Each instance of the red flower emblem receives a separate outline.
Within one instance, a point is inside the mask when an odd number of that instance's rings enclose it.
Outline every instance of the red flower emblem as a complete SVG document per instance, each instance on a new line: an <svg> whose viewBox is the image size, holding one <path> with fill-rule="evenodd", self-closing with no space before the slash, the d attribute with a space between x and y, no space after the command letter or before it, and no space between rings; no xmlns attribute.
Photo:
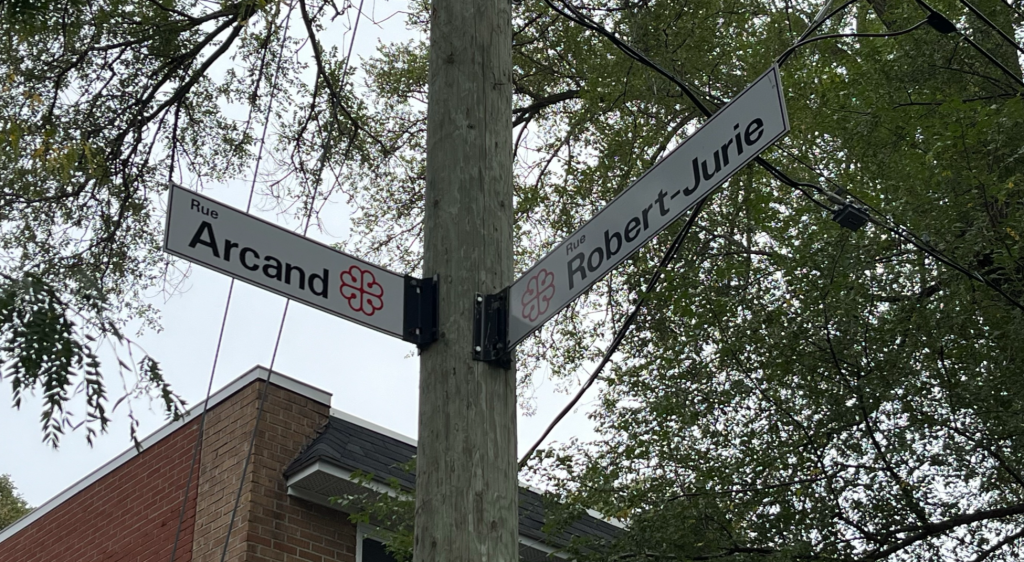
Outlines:
<svg viewBox="0 0 1024 562"><path fill-rule="evenodd" d="M371 317L377 311L383 308L383 300L384 292L382 286L376 281L375 277L371 271L362 269L355 264L346 271L342 271L340 275L341 284L340 293L346 299L353 310Z"/></svg>
<svg viewBox="0 0 1024 562"><path fill-rule="evenodd" d="M555 292L554 282L555 278L554 274L542 268L536 275L529 279L526 290L521 299L522 308L522 316L531 322L533 322L548 310L550 301L553 297Z"/></svg>

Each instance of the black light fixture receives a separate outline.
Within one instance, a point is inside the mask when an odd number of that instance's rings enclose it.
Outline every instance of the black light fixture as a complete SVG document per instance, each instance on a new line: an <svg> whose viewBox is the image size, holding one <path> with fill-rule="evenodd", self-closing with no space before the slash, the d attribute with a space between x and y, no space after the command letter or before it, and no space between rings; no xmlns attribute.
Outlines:
<svg viewBox="0 0 1024 562"><path fill-rule="evenodd" d="M863 210L849 203L846 203L833 213L832 219L842 227L854 231L858 230L867 223L869 217Z"/></svg>

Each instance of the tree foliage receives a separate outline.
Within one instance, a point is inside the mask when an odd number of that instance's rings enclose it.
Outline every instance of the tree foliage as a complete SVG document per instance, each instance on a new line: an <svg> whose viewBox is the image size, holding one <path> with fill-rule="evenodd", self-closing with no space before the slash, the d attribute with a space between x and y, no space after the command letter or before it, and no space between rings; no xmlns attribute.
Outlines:
<svg viewBox="0 0 1024 562"><path fill-rule="evenodd" d="M24 499L16 492L16 488L13 483L9 475L3 473L0 477L0 529L7 527L31 511L32 509Z"/></svg>
<svg viewBox="0 0 1024 562"><path fill-rule="evenodd" d="M592 416L602 435L597 441L552 448L532 464L532 474L557 488L568 506L592 506L629 522L627 537L606 549L575 552L596 559L715 560L1012 560L1020 558L1024 525L1021 357L1021 156L1024 152L1019 49L989 25L1015 39L1022 24L1018 3L894 2L810 4L805 2L655 1L577 3L577 9L695 87L697 96L711 104L732 97L796 42L818 17L837 10L814 34L893 36L834 37L796 48L782 69L793 132L766 157L792 177L823 188L798 190L751 166L711 200L621 352ZM563 239L696 128L702 117L675 85L618 51L612 43L555 13L547 3L515 3L516 203L520 271ZM384 49L366 67L373 93L385 108L382 135L398 140L397 158L354 178L364 207L365 250L412 265L419 259L400 245L420 228L426 45L414 42ZM569 381L600 354L609 334L638 296L668 242L650 245L518 351L526 373L550 370ZM828 216L845 201L869 212L875 222L854 233L839 227Z"/></svg>
<svg viewBox="0 0 1024 562"><path fill-rule="evenodd" d="M182 404L160 373L158 363L123 332L129 321L141 322L143 329L159 328L156 311L145 299L146 295L175 292L184 272L161 253L162 198L169 180L197 185L239 177L259 158L271 160L260 177L300 212L331 197L332 185L318 191L326 170L342 159L356 160L364 137L354 134L360 125L351 112L358 106L342 86L345 60L317 41L322 22L339 11L333 3L269 4L261 1L228 3L115 0L3 3L0 107L0 339L3 343L0 376L13 386L15 407L26 393L41 393L43 438L56 446L62 429L85 424L90 437L107 426L108 376L118 374L126 380L124 397L157 397L171 418L182 414ZM116 366L101 369L98 348L110 344L120 355ZM280 141L265 152L257 150L272 119ZM65 406L84 398L84 414L75 415ZM299 77L313 62L316 77L308 83ZM304 28L305 39L288 34ZM302 49L316 57L297 57Z"/></svg>
<svg viewBox="0 0 1024 562"><path fill-rule="evenodd" d="M928 27L894 38L842 38L818 42L796 51L782 69L793 132L767 158L799 180L819 183L848 201L863 200L880 223L899 222L969 273L950 268L877 223L854 233L836 226L810 199L832 206L819 192L801 193L750 167L712 200L644 314L644 319L625 344L594 413L602 438L549 451L534 467L558 484L565 498L629 520L631 532L612 550L615 559L1019 560L1022 531L1021 350L1020 172L1022 105L1018 52L960 4L934 6L1011 72L1008 76L959 35L944 35ZM794 42L822 6L742 2L647 2L634 5L588 6L590 15L693 84L706 99L730 98ZM665 154L657 135L672 136L672 120L691 108L664 108L679 92L645 69L601 70L616 77L620 98L594 80L587 63L564 51L550 54L566 75L581 76L581 109L566 114L556 142L591 147L552 192L574 194L575 201L601 204L648 165L639 156ZM854 4L824 25L819 33L877 33L908 28L929 15L918 4ZM657 246L633 261L634 270L609 283L610 301L619 282L635 296L659 255ZM1012 37L1021 22L1013 5L976 5ZM563 235L588 216L568 219ZM567 356L562 369L578 366Z"/></svg>
<svg viewBox="0 0 1024 562"><path fill-rule="evenodd" d="M710 200L605 378L594 416L602 438L549 449L530 466L572 506L592 506L629 522L627 536L600 556L617 559L721 560L1010 560L1020 558L1024 523L1024 431L1021 334L1024 118L1019 45L1024 19L1018 0L906 0L830 3L759 0L595 0L565 5L590 18L690 85L711 106L731 98L812 28L811 35L837 35L795 48L781 67L792 132L764 157L804 186L798 190L751 165ZM340 194L358 208L351 250L404 272L418 269L423 199L427 57L423 41L382 45L361 67L362 85L344 52L323 39L353 6L311 1L212 3L189 0L56 1L6 4L0 62L7 83L0 94L0 202L2 375L21 391L43 390L48 436L77 380L84 384L89 422L102 429L104 393L91 337L132 343L120 332L128 318L156 319L140 297L149 289L173 290L179 271L159 254L160 198L168 178L190 184L234 178L261 161L260 186L301 216ZM517 267L522 270L579 226L696 129L704 118L678 86L540 0L524 0L514 5L514 113ZM567 386L597 356L651 274L675 229L670 229L518 349L523 389L547 372ZM862 207L874 220L854 233L829 218L844 201ZM422 32L429 25L427 3L413 4L409 24ZM173 397L163 380L142 374L139 388ZM272 124L265 158L261 130Z"/></svg>

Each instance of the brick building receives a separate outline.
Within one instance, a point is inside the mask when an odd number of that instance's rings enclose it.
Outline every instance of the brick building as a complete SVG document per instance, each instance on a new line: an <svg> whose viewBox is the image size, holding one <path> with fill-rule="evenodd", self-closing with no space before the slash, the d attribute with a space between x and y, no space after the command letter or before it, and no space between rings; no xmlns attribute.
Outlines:
<svg viewBox="0 0 1024 562"><path fill-rule="evenodd" d="M395 493L390 482L407 491L415 489L415 476L399 468L415 455L415 441L329 407L331 394L274 372L228 543L225 539L268 371L255 367L210 397L200 454L195 448L203 405L193 408L185 419L168 424L143 441L141 452L130 449L0 532L0 562L39 562L220 561L225 548L229 562L377 562L389 559L371 527L352 523L346 513L328 498L359 492ZM544 509L539 494L524 488L520 489L520 560L532 561L564 557L558 550L576 535L610 540L619 528L588 515L554 537L542 532ZM355 472L374 475L370 483L352 476Z"/></svg>

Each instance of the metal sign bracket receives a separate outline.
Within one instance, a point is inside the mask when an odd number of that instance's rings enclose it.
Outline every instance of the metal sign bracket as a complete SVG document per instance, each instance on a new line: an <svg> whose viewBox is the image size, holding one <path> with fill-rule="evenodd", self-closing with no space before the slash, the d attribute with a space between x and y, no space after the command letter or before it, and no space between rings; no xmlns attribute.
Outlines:
<svg viewBox="0 0 1024 562"><path fill-rule="evenodd" d="M438 281L437 277L422 279L407 276L405 280L404 315L403 340L413 343L422 350L438 339Z"/></svg>
<svg viewBox="0 0 1024 562"><path fill-rule="evenodd" d="M511 368L511 356L508 344L508 288L496 294L490 295L475 294L474 317L473 356L474 360L496 364L506 369Z"/></svg>

